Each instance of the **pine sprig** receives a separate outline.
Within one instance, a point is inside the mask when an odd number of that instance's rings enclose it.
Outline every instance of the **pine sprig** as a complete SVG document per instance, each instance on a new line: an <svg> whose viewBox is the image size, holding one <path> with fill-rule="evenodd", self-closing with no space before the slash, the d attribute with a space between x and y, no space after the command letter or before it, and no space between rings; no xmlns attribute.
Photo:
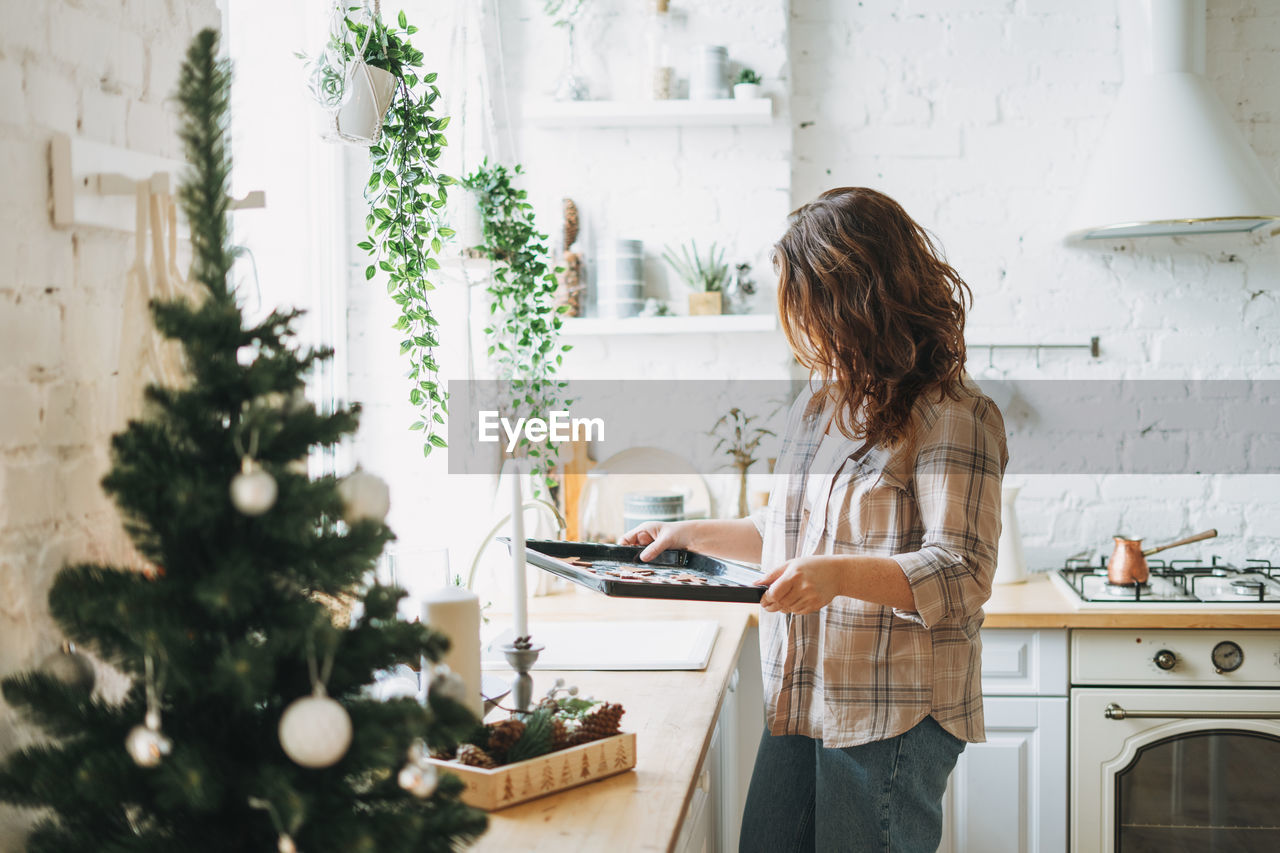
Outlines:
<svg viewBox="0 0 1280 853"><path fill-rule="evenodd" d="M191 169L178 191L179 200L190 227L193 256L192 275L216 298L229 298L227 283L233 260L226 217L229 202L230 160L226 145L226 130L230 104L230 62L218 56L218 34L212 30L204 30L195 37L180 73L177 97L183 116L179 131Z"/></svg>

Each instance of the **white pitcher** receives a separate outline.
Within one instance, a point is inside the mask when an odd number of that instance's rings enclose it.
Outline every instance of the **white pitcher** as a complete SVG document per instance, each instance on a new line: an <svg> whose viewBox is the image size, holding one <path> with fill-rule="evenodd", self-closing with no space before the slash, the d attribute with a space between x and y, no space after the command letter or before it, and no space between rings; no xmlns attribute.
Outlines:
<svg viewBox="0 0 1280 853"><path fill-rule="evenodd" d="M1027 570L1015 505L1021 486L1005 486L1002 491L1001 519L1002 523L998 547L997 564L993 583L998 584L1012 584L1025 582L1027 578Z"/></svg>

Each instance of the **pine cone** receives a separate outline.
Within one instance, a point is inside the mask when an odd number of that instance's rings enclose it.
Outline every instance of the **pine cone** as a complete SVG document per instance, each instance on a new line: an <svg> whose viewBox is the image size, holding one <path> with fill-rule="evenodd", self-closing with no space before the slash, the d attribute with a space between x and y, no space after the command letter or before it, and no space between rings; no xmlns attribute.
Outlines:
<svg viewBox="0 0 1280 853"><path fill-rule="evenodd" d="M567 252L576 241L579 233L579 214L573 199L565 198L561 201L563 205L564 223L563 248Z"/></svg>
<svg viewBox="0 0 1280 853"><path fill-rule="evenodd" d="M570 745L571 736L564 721L558 717L553 719L552 724L551 751L563 749Z"/></svg>
<svg viewBox="0 0 1280 853"><path fill-rule="evenodd" d="M488 741L488 753L497 761L501 762L505 757L507 752L524 734L526 727L525 722L515 719L508 719L487 726L489 730Z"/></svg>
<svg viewBox="0 0 1280 853"><path fill-rule="evenodd" d="M620 720L625 711L621 704L606 703L593 710L584 717L581 725L571 738L572 745L594 741L618 734L620 730Z"/></svg>
<svg viewBox="0 0 1280 853"><path fill-rule="evenodd" d="M458 747L456 759L460 764L488 769L496 768L496 763L490 755L480 748L470 744L463 744Z"/></svg>

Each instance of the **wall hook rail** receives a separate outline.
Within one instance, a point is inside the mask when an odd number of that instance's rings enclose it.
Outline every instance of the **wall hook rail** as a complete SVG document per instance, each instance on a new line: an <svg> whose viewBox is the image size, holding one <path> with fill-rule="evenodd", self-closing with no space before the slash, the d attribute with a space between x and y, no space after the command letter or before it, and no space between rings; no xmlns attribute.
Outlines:
<svg viewBox="0 0 1280 853"><path fill-rule="evenodd" d="M1100 336L1092 336L1088 343L1081 344L1059 343L970 343L966 346L970 349L986 349L988 353L988 367L993 367L993 358L995 350L1034 350L1037 368L1040 367L1040 359L1043 351L1062 350L1088 350L1090 358L1100 358Z"/></svg>
<svg viewBox="0 0 1280 853"><path fill-rule="evenodd" d="M166 194L171 192L186 164L181 161L56 133L50 143L50 161L53 223L58 227L92 226L128 232L136 228L133 208L139 182L148 182L153 193ZM264 208L266 204L265 193L259 189L231 202L232 210Z"/></svg>

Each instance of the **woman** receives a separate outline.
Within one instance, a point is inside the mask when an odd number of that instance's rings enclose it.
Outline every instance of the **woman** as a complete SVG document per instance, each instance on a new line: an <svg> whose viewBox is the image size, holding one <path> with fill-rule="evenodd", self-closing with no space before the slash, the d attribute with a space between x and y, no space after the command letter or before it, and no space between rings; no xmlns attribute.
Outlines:
<svg viewBox="0 0 1280 853"><path fill-rule="evenodd" d="M927 234L895 201L872 189L832 189L796 211L774 252L782 326L798 360L824 382L806 390L791 408L770 505L748 519L648 523L626 534L625 543L644 545L643 560L675 547L763 564L761 633L767 730L759 746L741 833L743 851L935 851L941 835L941 800L951 771L966 742L983 741L979 632L994 570L1000 523L1000 491L1007 456L1002 415L963 373L966 284L942 258Z"/></svg>

